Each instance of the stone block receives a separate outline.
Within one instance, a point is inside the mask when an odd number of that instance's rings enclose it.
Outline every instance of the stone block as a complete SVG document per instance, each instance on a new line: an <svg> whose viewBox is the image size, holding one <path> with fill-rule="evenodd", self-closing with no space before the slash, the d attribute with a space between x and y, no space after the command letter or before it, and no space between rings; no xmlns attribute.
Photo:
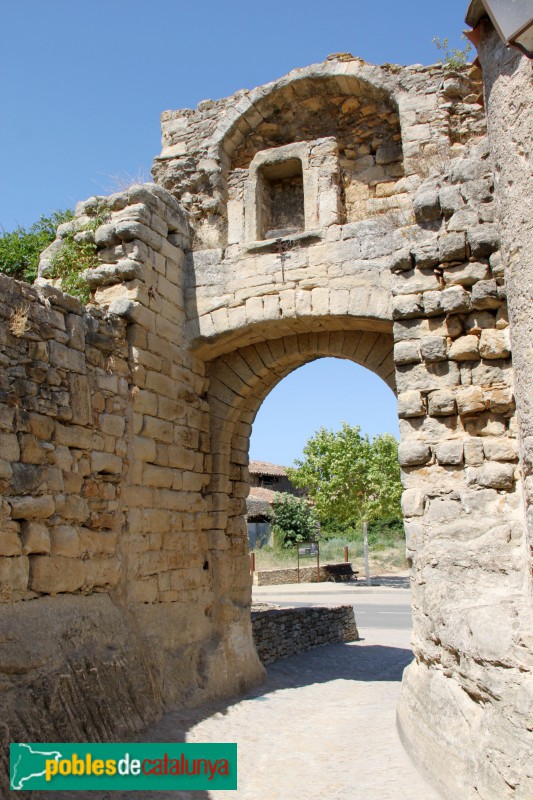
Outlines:
<svg viewBox="0 0 533 800"><path fill-rule="evenodd" d="M29 496L17 497L10 497L8 501L11 507L11 514L14 519L44 519L53 515L55 510L54 498L49 495L34 497Z"/></svg>
<svg viewBox="0 0 533 800"><path fill-rule="evenodd" d="M499 249L500 242L498 229L496 225L487 224L480 225L468 231L467 236L468 242L472 256L476 258L488 258L494 252Z"/></svg>
<svg viewBox="0 0 533 800"><path fill-rule="evenodd" d="M170 468L149 464L144 464L142 474L142 481L147 486L163 488L171 488L173 484L174 474L173 470Z"/></svg>
<svg viewBox="0 0 533 800"><path fill-rule="evenodd" d="M424 416L426 412L425 403L421 392L414 390L403 392L398 395L398 416L401 418L410 418Z"/></svg>
<svg viewBox="0 0 533 800"><path fill-rule="evenodd" d="M485 462L476 472L475 482L480 486L488 488L501 489L509 490L513 487L515 466L509 463L491 462Z"/></svg>
<svg viewBox="0 0 533 800"><path fill-rule="evenodd" d="M410 252L415 265L417 269L429 269L438 265L439 263L439 252L437 240L436 240L432 242L426 242L412 246Z"/></svg>
<svg viewBox="0 0 533 800"><path fill-rule="evenodd" d="M426 443L415 441L411 442L404 442L400 443L398 451L398 457L400 465L405 467L426 464L431 460L431 448Z"/></svg>
<svg viewBox="0 0 533 800"><path fill-rule="evenodd" d="M478 281L472 288L471 299L472 309L478 310L487 309L494 309L499 307L502 303L495 279Z"/></svg>
<svg viewBox="0 0 533 800"><path fill-rule="evenodd" d="M489 408L492 412L500 414L506 414L513 410L514 410L515 404L513 392L511 388L497 388L491 390L488 394L488 400Z"/></svg>
<svg viewBox="0 0 533 800"><path fill-rule="evenodd" d="M125 420L123 416L119 416L115 414L101 414L99 420L99 428L104 433L116 437L120 437L124 434L125 426Z"/></svg>
<svg viewBox="0 0 533 800"><path fill-rule="evenodd" d="M486 406L483 391L480 386L467 386L469 387L460 388L456 394L456 400L459 414L463 416L468 415L476 414L484 411Z"/></svg>
<svg viewBox="0 0 533 800"><path fill-rule="evenodd" d="M392 276L392 291L394 295L404 295L415 294L430 291L439 290L440 286L438 278L433 271L418 269L410 271L400 272Z"/></svg>
<svg viewBox="0 0 533 800"><path fill-rule="evenodd" d="M49 343L50 363L56 367L71 372L83 374L86 372L85 358L84 353L72 348L66 346L52 339Z"/></svg>
<svg viewBox="0 0 533 800"><path fill-rule="evenodd" d="M477 360L480 358L479 347L479 340L477 336L472 334L472 335L461 336L452 343L449 352L449 358L456 361L462 361Z"/></svg>
<svg viewBox="0 0 533 800"><path fill-rule="evenodd" d="M137 436L133 438L133 455L134 459L145 462L154 462L156 458L156 444L153 438Z"/></svg>
<svg viewBox="0 0 533 800"><path fill-rule="evenodd" d="M503 419L497 415L490 413L485 413L469 418L465 418L464 422L464 426L467 432L471 436L504 436L507 432L506 425Z"/></svg>
<svg viewBox="0 0 533 800"><path fill-rule="evenodd" d="M483 440L470 437L464 442L464 458L466 466L478 466L482 464L484 460L484 455Z"/></svg>
<svg viewBox="0 0 533 800"><path fill-rule="evenodd" d="M29 568L28 558L25 556L17 557L0 557L0 600L8 601L20 599L24 595L28 588Z"/></svg>
<svg viewBox="0 0 533 800"><path fill-rule="evenodd" d="M16 435L12 433L0 433L0 453L3 460L8 461L18 461L20 457L20 452L19 443Z"/></svg>
<svg viewBox="0 0 533 800"><path fill-rule="evenodd" d="M90 558L85 563L85 584L88 588L97 587L111 587L116 586L120 579L121 575L121 565L119 560L114 558Z"/></svg>
<svg viewBox="0 0 533 800"><path fill-rule="evenodd" d="M416 489L407 489L402 494L401 502L402 506L402 512L405 517L422 516L424 513L425 497L424 493Z"/></svg>
<svg viewBox="0 0 533 800"><path fill-rule="evenodd" d="M57 556L34 555L29 557L30 566L29 587L32 591L48 594L53 594L65 592L75 592L83 586L85 581L85 564L81 560Z"/></svg>
<svg viewBox="0 0 533 800"><path fill-rule="evenodd" d="M466 257L466 243L464 233L458 232L453 232L441 236L439 240L439 258L441 263L443 262L460 261Z"/></svg>
<svg viewBox="0 0 533 800"><path fill-rule="evenodd" d="M121 474L123 469L123 463L121 458L111 453L95 451L91 453L90 458L92 472L102 474Z"/></svg>
<svg viewBox="0 0 533 800"><path fill-rule="evenodd" d="M50 529L50 537L51 547L50 551L53 556L64 556L70 558L77 558L80 554L80 547L78 531L75 527L68 525L58 525Z"/></svg>
<svg viewBox="0 0 533 800"><path fill-rule="evenodd" d="M166 420L162 420L149 416L145 415L143 419L142 430L142 435L145 437L152 438L158 441L164 442L169 444L173 442L174 434L174 427L172 423Z"/></svg>
<svg viewBox="0 0 533 800"><path fill-rule="evenodd" d="M491 329L495 327L495 316L492 312L485 310L480 310L471 313L466 317L464 323L466 333L479 334L483 330L487 328Z"/></svg>
<svg viewBox="0 0 533 800"><path fill-rule="evenodd" d="M403 365L420 362L419 342L415 340L411 341L403 341L397 342L394 346L394 360L395 364Z"/></svg>
<svg viewBox="0 0 533 800"><path fill-rule="evenodd" d="M72 422L81 425L89 425L92 421L91 394L88 380L84 375L69 374L68 378L70 394L70 403L72 411Z"/></svg>
<svg viewBox="0 0 533 800"><path fill-rule="evenodd" d="M422 296L419 294L413 294L411 295L399 295L393 298L392 303L392 315L394 320L418 317L423 316L422 305Z"/></svg>
<svg viewBox="0 0 533 800"><path fill-rule="evenodd" d="M446 386L454 386L460 384L460 374L456 363L449 361L442 361L433 363L429 362L421 364L398 366L396 370L396 380L398 393L415 388L421 391L427 391L437 389Z"/></svg>
<svg viewBox="0 0 533 800"><path fill-rule="evenodd" d="M43 523L32 521L23 521L21 526L22 555L37 554L50 554L51 544L49 529Z"/></svg>
<svg viewBox="0 0 533 800"><path fill-rule="evenodd" d="M447 314L464 313L469 311L471 302L470 297L470 293L462 286L453 286L443 290L441 294L440 305L443 312Z"/></svg>
<svg viewBox="0 0 533 800"><path fill-rule="evenodd" d="M427 336L420 342L420 354L425 361L433 362L444 361L447 357L447 341L446 337L438 336Z"/></svg>
<svg viewBox="0 0 533 800"><path fill-rule="evenodd" d="M456 406L455 397L452 391L444 389L431 392L428 395L428 414L433 417L448 416L456 413Z"/></svg>
<svg viewBox="0 0 533 800"><path fill-rule="evenodd" d="M482 330L479 343L479 351L481 356L486 359L498 359L507 358L511 352L511 346L509 328L502 329L504 330L492 329L486 329Z"/></svg>
<svg viewBox="0 0 533 800"><path fill-rule="evenodd" d="M447 186L439 190L439 201L442 212L446 216L450 216L455 212L461 209L465 204L458 186Z"/></svg>
<svg viewBox="0 0 533 800"><path fill-rule="evenodd" d="M405 247L393 253L391 260L391 266L390 268L392 272L402 272L411 270L413 266L411 255L409 248Z"/></svg>
<svg viewBox="0 0 533 800"><path fill-rule="evenodd" d="M55 440L57 444L84 450L91 450L93 446L93 434L91 430L78 425L62 425L56 421L55 430Z"/></svg>
<svg viewBox="0 0 533 800"><path fill-rule="evenodd" d="M423 302L424 314L429 317L430 317L442 314L441 302L442 292L440 291L431 291L423 293Z"/></svg>
<svg viewBox="0 0 533 800"><path fill-rule="evenodd" d="M447 442L442 442L436 446L436 452L437 462L442 465L460 465L463 461L463 441L445 441Z"/></svg>
<svg viewBox="0 0 533 800"><path fill-rule="evenodd" d="M461 285L469 288L479 281L488 279L489 273L489 269L487 264L482 262L472 262L468 261L464 263L454 266L447 267L444 271L443 275L444 281L446 286Z"/></svg>
<svg viewBox="0 0 533 800"><path fill-rule="evenodd" d="M487 437L483 442L484 453L487 461L514 461L518 459L518 449L516 440L504 437Z"/></svg>
<svg viewBox="0 0 533 800"><path fill-rule="evenodd" d="M414 199L413 204L414 211L417 221L422 222L426 222L436 220L441 216L441 209L439 201L439 195L437 190L429 189L424 189L417 192Z"/></svg>
<svg viewBox="0 0 533 800"><path fill-rule="evenodd" d="M0 532L0 557L6 557L19 556L22 554L21 547L21 540L19 534L19 528L18 523L13 522L9 523L4 523Z"/></svg>
<svg viewBox="0 0 533 800"><path fill-rule="evenodd" d="M461 513L460 503L459 500L455 500L437 497L431 499L425 517L430 522L444 523L456 521Z"/></svg>

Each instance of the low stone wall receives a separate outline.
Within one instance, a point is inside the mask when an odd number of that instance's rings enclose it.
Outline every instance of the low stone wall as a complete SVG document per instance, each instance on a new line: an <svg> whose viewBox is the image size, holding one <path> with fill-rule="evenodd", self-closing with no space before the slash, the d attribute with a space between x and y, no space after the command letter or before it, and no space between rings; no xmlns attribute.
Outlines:
<svg viewBox="0 0 533 800"><path fill-rule="evenodd" d="M260 610L251 612L254 641L259 657L264 665L279 659L326 644L355 641L359 639L352 605L331 608L325 607L314 607Z"/></svg>
<svg viewBox="0 0 533 800"><path fill-rule="evenodd" d="M253 580L254 585L277 585L293 583L298 583L298 568L261 570L254 573ZM357 573L350 563L341 562L341 563L322 565L320 567L320 582L329 581L339 582L357 578ZM308 567L300 567L300 582L317 582L317 570L316 565Z"/></svg>

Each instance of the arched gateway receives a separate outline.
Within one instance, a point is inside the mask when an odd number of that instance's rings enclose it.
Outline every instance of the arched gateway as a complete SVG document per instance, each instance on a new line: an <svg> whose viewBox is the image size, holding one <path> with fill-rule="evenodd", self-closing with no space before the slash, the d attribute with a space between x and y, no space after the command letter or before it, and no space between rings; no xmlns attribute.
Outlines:
<svg viewBox="0 0 533 800"><path fill-rule="evenodd" d="M51 253L43 256L38 290L2 281L15 306L21 293L28 310L28 328L20 335L10 329L6 347L18 400L4 437L11 448L2 509L9 542L0 559L3 599L16 602L1 625L19 631L13 663L26 662L25 678L3 689L6 735L18 740L34 731L38 739L109 738L138 728L166 707L233 692L260 679L262 671L252 643L249 614L250 588L244 506L248 488L248 443L252 422L264 397L288 372L320 356L339 356L369 367L397 392L407 552L412 564L415 660L405 673L398 722L408 750L448 797L525 798L532 788L521 774L531 742L527 719L531 675L527 654L529 573L504 277L478 70L468 67L451 76L438 67L373 67L344 53L248 93L163 115L163 151L153 164L156 183L78 205L76 222L60 229L56 250L69 229L105 212L95 236L101 265L87 274L95 303L86 311L45 281ZM40 344L34 334L46 320L49 327ZM38 364L44 377L39 386L30 374ZM89 714L86 697L98 698Z"/></svg>

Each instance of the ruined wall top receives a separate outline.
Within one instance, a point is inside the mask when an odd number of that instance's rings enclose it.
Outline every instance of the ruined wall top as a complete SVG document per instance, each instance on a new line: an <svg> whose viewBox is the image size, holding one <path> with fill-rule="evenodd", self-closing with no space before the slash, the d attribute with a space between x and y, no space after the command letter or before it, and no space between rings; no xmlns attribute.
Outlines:
<svg viewBox="0 0 533 800"><path fill-rule="evenodd" d="M390 199L409 191L443 161L464 155L464 144L485 133L479 70L469 66L451 74L440 65L403 67L387 64L376 67L348 54L334 54L324 62L293 71L278 80L252 90L241 90L227 99L202 101L197 108L166 111L162 113L162 150L151 169L157 182L170 191L189 212L195 232L194 250L273 238L277 235L367 219L402 206ZM285 197L281 208L272 198Z"/></svg>

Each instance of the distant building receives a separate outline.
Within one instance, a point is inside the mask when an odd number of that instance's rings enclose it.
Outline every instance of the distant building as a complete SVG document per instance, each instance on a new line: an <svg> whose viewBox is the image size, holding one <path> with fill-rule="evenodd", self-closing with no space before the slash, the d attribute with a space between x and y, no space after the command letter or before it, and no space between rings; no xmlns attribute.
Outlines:
<svg viewBox="0 0 533 800"><path fill-rule="evenodd" d="M249 465L250 481L250 491L246 503L246 517L250 549L272 544L270 516L275 495L280 492L292 494L296 496L305 496L305 491L294 487L288 478L285 467L262 461L250 461Z"/></svg>

